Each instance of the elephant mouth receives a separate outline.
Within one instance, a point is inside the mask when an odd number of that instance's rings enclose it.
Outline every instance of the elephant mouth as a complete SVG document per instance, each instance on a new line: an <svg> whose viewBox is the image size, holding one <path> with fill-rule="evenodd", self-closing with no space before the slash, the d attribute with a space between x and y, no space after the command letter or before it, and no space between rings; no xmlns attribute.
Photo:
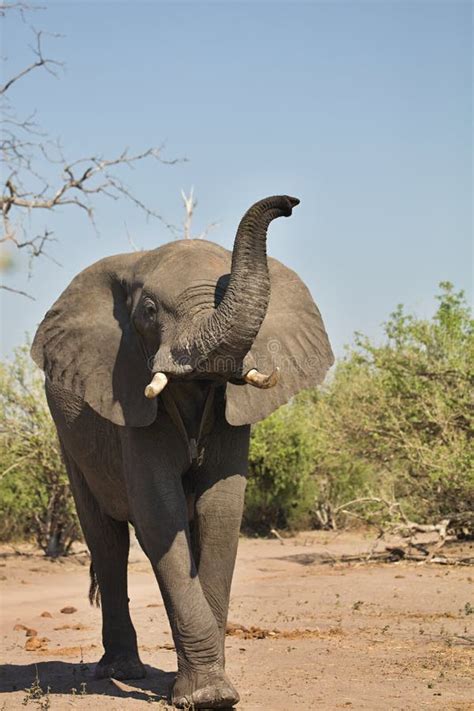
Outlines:
<svg viewBox="0 0 474 711"><path fill-rule="evenodd" d="M146 387L144 393L148 399L154 399L160 394L172 379L187 380L210 380L219 381L223 384L231 380L234 383L243 385L248 384L259 389L265 390L274 387L279 382L280 372L278 367L268 374L262 373L255 368L249 368L244 372L239 374L233 373L226 374L225 372L211 370L205 367L193 369L190 364L181 366L183 370L170 372L165 372L161 370L154 371L153 376L150 382Z"/></svg>
<svg viewBox="0 0 474 711"><path fill-rule="evenodd" d="M220 373L211 375L209 372L207 379L202 374L196 375L195 370L191 373L183 374L178 378L181 380L191 379L214 380L221 380L223 383L229 380L244 385L248 384L260 390L267 390L274 387L278 382L280 378L280 369L276 368L270 373L261 373L256 368L252 368L243 375L237 379L225 377ZM165 373L162 371L157 371L145 389L145 397L151 400L159 395L165 388L168 384L170 380L177 376Z"/></svg>

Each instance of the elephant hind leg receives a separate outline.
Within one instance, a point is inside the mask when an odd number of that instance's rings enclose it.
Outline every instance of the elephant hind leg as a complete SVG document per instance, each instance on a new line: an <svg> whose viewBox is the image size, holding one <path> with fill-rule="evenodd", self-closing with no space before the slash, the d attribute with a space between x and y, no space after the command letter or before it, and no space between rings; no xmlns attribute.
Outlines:
<svg viewBox="0 0 474 711"><path fill-rule="evenodd" d="M96 678L112 677L119 679L143 678L145 670L139 658L136 635L129 612L127 585L127 571L129 547L128 522L118 521L105 514L92 494L82 473L74 461L65 453L65 461L78 514L85 539L91 554L91 584L89 598L92 604L100 596L102 611L102 634L105 653L95 669Z"/></svg>

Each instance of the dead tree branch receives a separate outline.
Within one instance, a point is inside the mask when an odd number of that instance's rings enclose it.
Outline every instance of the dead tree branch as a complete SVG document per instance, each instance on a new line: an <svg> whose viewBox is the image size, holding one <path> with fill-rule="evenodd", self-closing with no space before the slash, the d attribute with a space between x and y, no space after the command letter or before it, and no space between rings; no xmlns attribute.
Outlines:
<svg viewBox="0 0 474 711"><path fill-rule="evenodd" d="M474 556L426 556L410 552L408 546L387 546L384 551L374 552L367 554L360 554L322 557L320 560L314 561L322 564L355 563L381 562L394 563L394 562L407 561L428 564L469 566L474 564Z"/></svg>
<svg viewBox="0 0 474 711"><path fill-rule="evenodd" d="M33 12L39 10L44 10L46 7L38 5L33 5L29 3L19 1L17 2L12 2L0 3L0 17L4 17L8 12L15 12L15 11L19 13L23 21L25 21L27 11L28 12Z"/></svg>
<svg viewBox="0 0 474 711"><path fill-rule="evenodd" d="M10 287L6 285L2 284L0 284L0 289L23 296L31 300L35 300L33 296L30 294L24 291Z"/></svg>
<svg viewBox="0 0 474 711"><path fill-rule="evenodd" d="M379 524L379 540L387 534L395 534L407 539L407 543L393 547L387 546L384 552L377 552L374 547L366 554L349 558L337 559L341 562L380 560L392 561L401 559L427 563L452 564L458 564L469 565L474 563L474 559L469 557L451 560L438 553L447 542L454 541L461 535L471 535L474 530L474 512L469 511L447 515L440 521L430 524L423 524L412 521L407 517L401 504L396 501L390 501L380 497L367 496L357 498L335 507L326 507L322 510L321 505L316 509L320 522L336 530L336 519L338 514L343 514L357 518L363 522L367 522L367 513L360 514L353 511L351 507L375 504L386 511L386 523ZM418 534L434 534L434 540L416 539Z"/></svg>
<svg viewBox="0 0 474 711"><path fill-rule="evenodd" d="M157 212L149 207L133 193L117 174L110 169L125 166L132 169L135 164L148 158L170 165L179 161L162 159L160 148L150 148L140 153L129 156L127 149L123 151L116 157L111 160L96 156L80 159L68 164L63 164L62 173L55 187L46 182L40 193L29 191L10 177L5 181L3 193L0 197L0 207L2 214L4 233L0 239L0 243L10 242L17 248L27 248L33 257L43 254L46 242L50 240L51 233L45 231L44 235L26 238L22 229L19 234L18 223L13 223L10 216L13 208L29 213L36 210L53 210L59 207L76 207L83 211L94 226L94 208L91 201L91 196L102 195L115 201L124 196L148 216L158 219L171 231L176 231L175 227L168 222Z"/></svg>
<svg viewBox="0 0 474 711"><path fill-rule="evenodd" d="M56 35L35 30L32 28L35 35L35 46L31 47L33 53L36 58L31 64L25 67L16 74L9 78L4 84L0 86L0 96L4 95L14 84L32 72L42 67L47 71L54 76L58 76L56 72L53 67L62 67L64 64L54 59L43 56L42 39L46 34L53 37L59 37Z"/></svg>
<svg viewBox="0 0 474 711"><path fill-rule="evenodd" d="M154 160L162 164L173 165L181 159L168 160L163 157L163 146L151 147L141 152L131 153L127 148L111 159L98 154L69 161L65 158L59 141L52 141L36 122L36 110L23 117L17 115L10 99L13 89L23 87L28 76L41 69L55 76L62 63L46 54L43 46L45 38L58 36L31 28L35 40L30 47L33 57L29 64L12 74L0 87L0 98L2 133L0 143L5 175L0 193L0 207L4 233L0 237L0 248L23 250L28 254L30 270L34 259L40 256L51 256L46 253L54 232L48 227L36 231L31 225L32 217L45 211L53 212L63 208L73 208L83 213L95 229L95 211L97 200L102 197L114 200L125 199L129 201L149 218L157 219L176 237L179 231L158 212L147 205L122 179L123 169L132 169L144 160ZM22 14L40 8L23 2L0 3L0 16L16 10ZM8 287L8 291L22 293L12 287Z"/></svg>
<svg viewBox="0 0 474 711"><path fill-rule="evenodd" d="M194 196L194 187L192 187L188 196L182 189L181 194L185 211L185 216L183 222L183 233L182 237L185 239L205 239L211 230L220 225L219 221L208 224L204 230L200 234L193 236L191 228L194 211L198 203Z"/></svg>

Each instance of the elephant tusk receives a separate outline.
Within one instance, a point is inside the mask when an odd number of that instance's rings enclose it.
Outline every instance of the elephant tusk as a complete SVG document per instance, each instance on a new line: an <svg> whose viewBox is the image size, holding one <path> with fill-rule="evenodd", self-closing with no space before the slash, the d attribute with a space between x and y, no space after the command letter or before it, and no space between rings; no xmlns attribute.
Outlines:
<svg viewBox="0 0 474 711"><path fill-rule="evenodd" d="M168 378L163 372L158 372L154 374L153 378L150 383L146 387L144 393L146 398L151 399L157 397L166 386L168 382Z"/></svg>
<svg viewBox="0 0 474 711"><path fill-rule="evenodd" d="M268 389L274 387L278 383L280 371L277 366L269 375L260 372L255 368L248 371L246 375L244 376L244 380L251 385L260 389Z"/></svg>

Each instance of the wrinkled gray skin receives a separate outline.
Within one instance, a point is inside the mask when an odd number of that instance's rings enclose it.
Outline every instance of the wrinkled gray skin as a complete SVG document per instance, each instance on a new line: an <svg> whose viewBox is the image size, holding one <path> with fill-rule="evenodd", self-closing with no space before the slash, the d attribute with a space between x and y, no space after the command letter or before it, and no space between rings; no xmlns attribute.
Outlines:
<svg viewBox="0 0 474 711"><path fill-rule="evenodd" d="M254 204L241 221L232 254L215 244L200 240L179 241L151 251L108 257L79 274L52 307L38 329L32 350L33 359L45 370L48 401L56 424L81 524L90 551L101 596L105 653L96 668L97 677L140 678L146 673L138 655L136 634L129 615L127 590L128 522L132 522L138 538L153 567L168 614L178 657L178 671L171 698L175 705L214 708L232 706L240 697L224 672L224 635L246 483L250 425L266 416L301 389L321 382L333 358L321 318L306 287L294 272L266 256L266 232L273 218L290 215L297 199L277 195ZM281 368L280 382L270 390L260 390L244 383L243 376L254 367L269 373L276 364ZM144 388L158 370L166 373L170 382L157 399L145 399ZM189 439L198 439L199 462L191 461Z"/></svg>

